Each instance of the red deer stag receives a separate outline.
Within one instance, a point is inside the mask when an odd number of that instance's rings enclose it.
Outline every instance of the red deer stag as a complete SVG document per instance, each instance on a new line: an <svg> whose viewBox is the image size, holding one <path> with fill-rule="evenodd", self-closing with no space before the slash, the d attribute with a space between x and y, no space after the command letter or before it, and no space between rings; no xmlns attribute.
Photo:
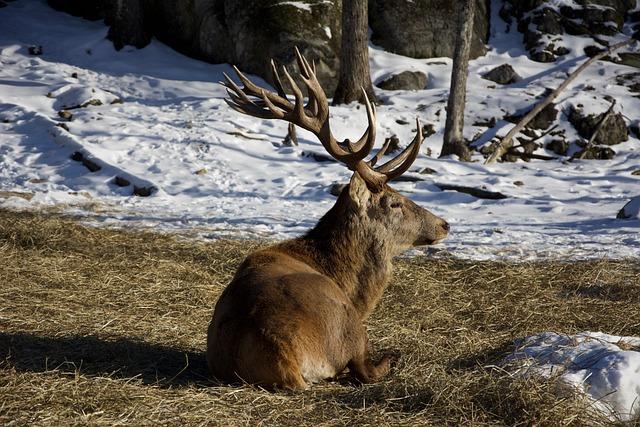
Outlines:
<svg viewBox="0 0 640 427"><path fill-rule="evenodd" d="M296 51L301 77L308 89L309 101L305 106L302 92L285 68L283 72L294 93L296 103L255 85L236 68L236 72L243 84L242 89L225 74L229 97L228 104L237 111L264 119L282 119L314 133L328 152L354 172L349 184L342 192L336 203L306 235L256 251L246 258L217 302L208 330L207 361L212 374L220 380L229 382L242 381L268 388L305 389L312 383L337 376L348 367L354 378L363 383L376 381L388 373L392 356L385 356L376 364L369 357L366 331L363 324L378 303L391 275L393 256L412 246L433 244L445 239L449 230L448 223L390 188L386 183L405 172L416 158L423 138L419 123L414 141L397 156L379 167L374 167L388 147L384 147L369 161L364 160L373 147L375 139L375 116L373 104L365 103L369 126L358 142L337 142L330 130L328 101L309 62ZM279 77L273 65L274 76Z"/></svg>

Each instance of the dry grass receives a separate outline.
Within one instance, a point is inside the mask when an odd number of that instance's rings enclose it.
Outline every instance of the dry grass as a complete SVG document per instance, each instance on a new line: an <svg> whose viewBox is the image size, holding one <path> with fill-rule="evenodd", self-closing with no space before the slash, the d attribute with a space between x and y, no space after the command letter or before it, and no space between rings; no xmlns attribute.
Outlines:
<svg viewBox="0 0 640 427"><path fill-rule="evenodd" d="M505 263L416 258L398 261L394 281L368 325L373 349L398 351L402 356L386 381L357 388L336 382L320 384L303 393L271 393L250 387L231 387L212 383L207 377L204 355L206 327L215 301L244 255L260 244L256 243L220 241L206 244L163 235L88 228L60 217L0 212L0 425L19 425L147 425L154 424L257 425L577 425L605 423L586 411L588 405L571 397L557 398L554 381L517 380L492 365L511 349L514 338L546 330L569 333L585 330L600 330L615 334L640 335L640 261Z"/></svg>

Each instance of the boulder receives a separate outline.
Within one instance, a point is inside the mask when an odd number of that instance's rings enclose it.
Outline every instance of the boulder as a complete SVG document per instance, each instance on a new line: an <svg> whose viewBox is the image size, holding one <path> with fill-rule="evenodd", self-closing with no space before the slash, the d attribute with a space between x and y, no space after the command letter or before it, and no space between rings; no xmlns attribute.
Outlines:
<svg viewBox="0 0 640 427"><path fill-rule="evenodd" d="M400 73L391 75L375 85L378 87L385 90L422 90L426 88L428 81L427 75L419 71L404 71Z"/></svg>
<svg viewBox="0 0 640 427"><path fill-rule="evenodd" d="M629 132L625 121L621 113L617 113L611 115L599 131L597 136L595 137L594 144L599 145L605 145L609 146L618 144L629 139ZM569 120L574 127L578 132L580 136L588 140L592 137L596 128L606 113L596 115L592 114L586 115L580 108L572 107L569 114Z"/></svg>
<svg viewBox="0 0 640 427"><path fill-rule="evenodd" d="M521 80L521 78L515 71L511 65L507 64L504 64L494 68L482 76L483 79L489 80L499 84L510 84Z"/></svg>
<svg viewBox="0 0 640 427"><path fill-rule="evenodd" d="M369 24L372 31L371 41L387 50L401 55L419 58L444 57L452 57L454 50L457 33L456 26L458 5L460 1L444 0L369 0ZM485 44L488 40L489 26L489 0L475 0L477 2L470 55L472 59L486 54Z"/></svg>
<svg viewBox="0 0 640 427"><path fill-rule="evenodd" d="M549 128L557 118L558 111L554 103L550 103L537 114L527 125L525 129L541 130L545 130ZM504 119L514 123L518 123L527 112L521 113L523 114L509 115L505 116Z"/></svg>

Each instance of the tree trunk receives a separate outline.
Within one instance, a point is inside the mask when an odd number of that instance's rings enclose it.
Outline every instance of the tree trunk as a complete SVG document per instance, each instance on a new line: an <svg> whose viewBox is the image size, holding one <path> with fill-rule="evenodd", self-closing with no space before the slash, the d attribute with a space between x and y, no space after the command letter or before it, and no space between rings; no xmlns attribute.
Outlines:
<svg viewBox="0 0 640 427"><path fill-rule="evenodd" d="M342 6L342 35L339 80L333 99L333 105L357 101L363 104L364 100L361 88L364 88L370 101L377 103L371 80L370 73L368 51L368 0L344 0Z"/></svg>
<svg viewBox="0 0 640 427"><path fill-rule="evenodd" d="M454 53L450 91L447 108L447 114L444 137L440 157L455 154L463 161L470 161L471 155L463 136L464 116L466 97L466 85L467 81L469 56L476 4L476 0L462 0L460 5L457 28L457 39Z"/></svg>
<svg viewBox="0 0 640 427"><path fill-rule="evenodd" d="M145 26L142 0L117 0L114 5L115 11L113 21L108 32L107 38L112 41L116 50L120 50L126 45L131 45L140 48L144 47L150 43L151 39L151 35Z"/></svg>

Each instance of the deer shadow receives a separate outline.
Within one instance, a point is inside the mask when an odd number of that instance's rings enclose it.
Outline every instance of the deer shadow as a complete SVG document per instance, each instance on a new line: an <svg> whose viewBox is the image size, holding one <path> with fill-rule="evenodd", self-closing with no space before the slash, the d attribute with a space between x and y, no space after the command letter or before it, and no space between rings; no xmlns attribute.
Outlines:
<svg viewBox="0 0 640 427"><path fill-rule="evenodd" d="M141 380L143 384L168 388L219 385L209 377L204 353L124 338L109 340L91 336L61 337L46 337L23 332L8 333L0 331L0 360L20 372L40 373L55 370L63 372L77 372L81 375L128 379L135 378Z"/></svg>

